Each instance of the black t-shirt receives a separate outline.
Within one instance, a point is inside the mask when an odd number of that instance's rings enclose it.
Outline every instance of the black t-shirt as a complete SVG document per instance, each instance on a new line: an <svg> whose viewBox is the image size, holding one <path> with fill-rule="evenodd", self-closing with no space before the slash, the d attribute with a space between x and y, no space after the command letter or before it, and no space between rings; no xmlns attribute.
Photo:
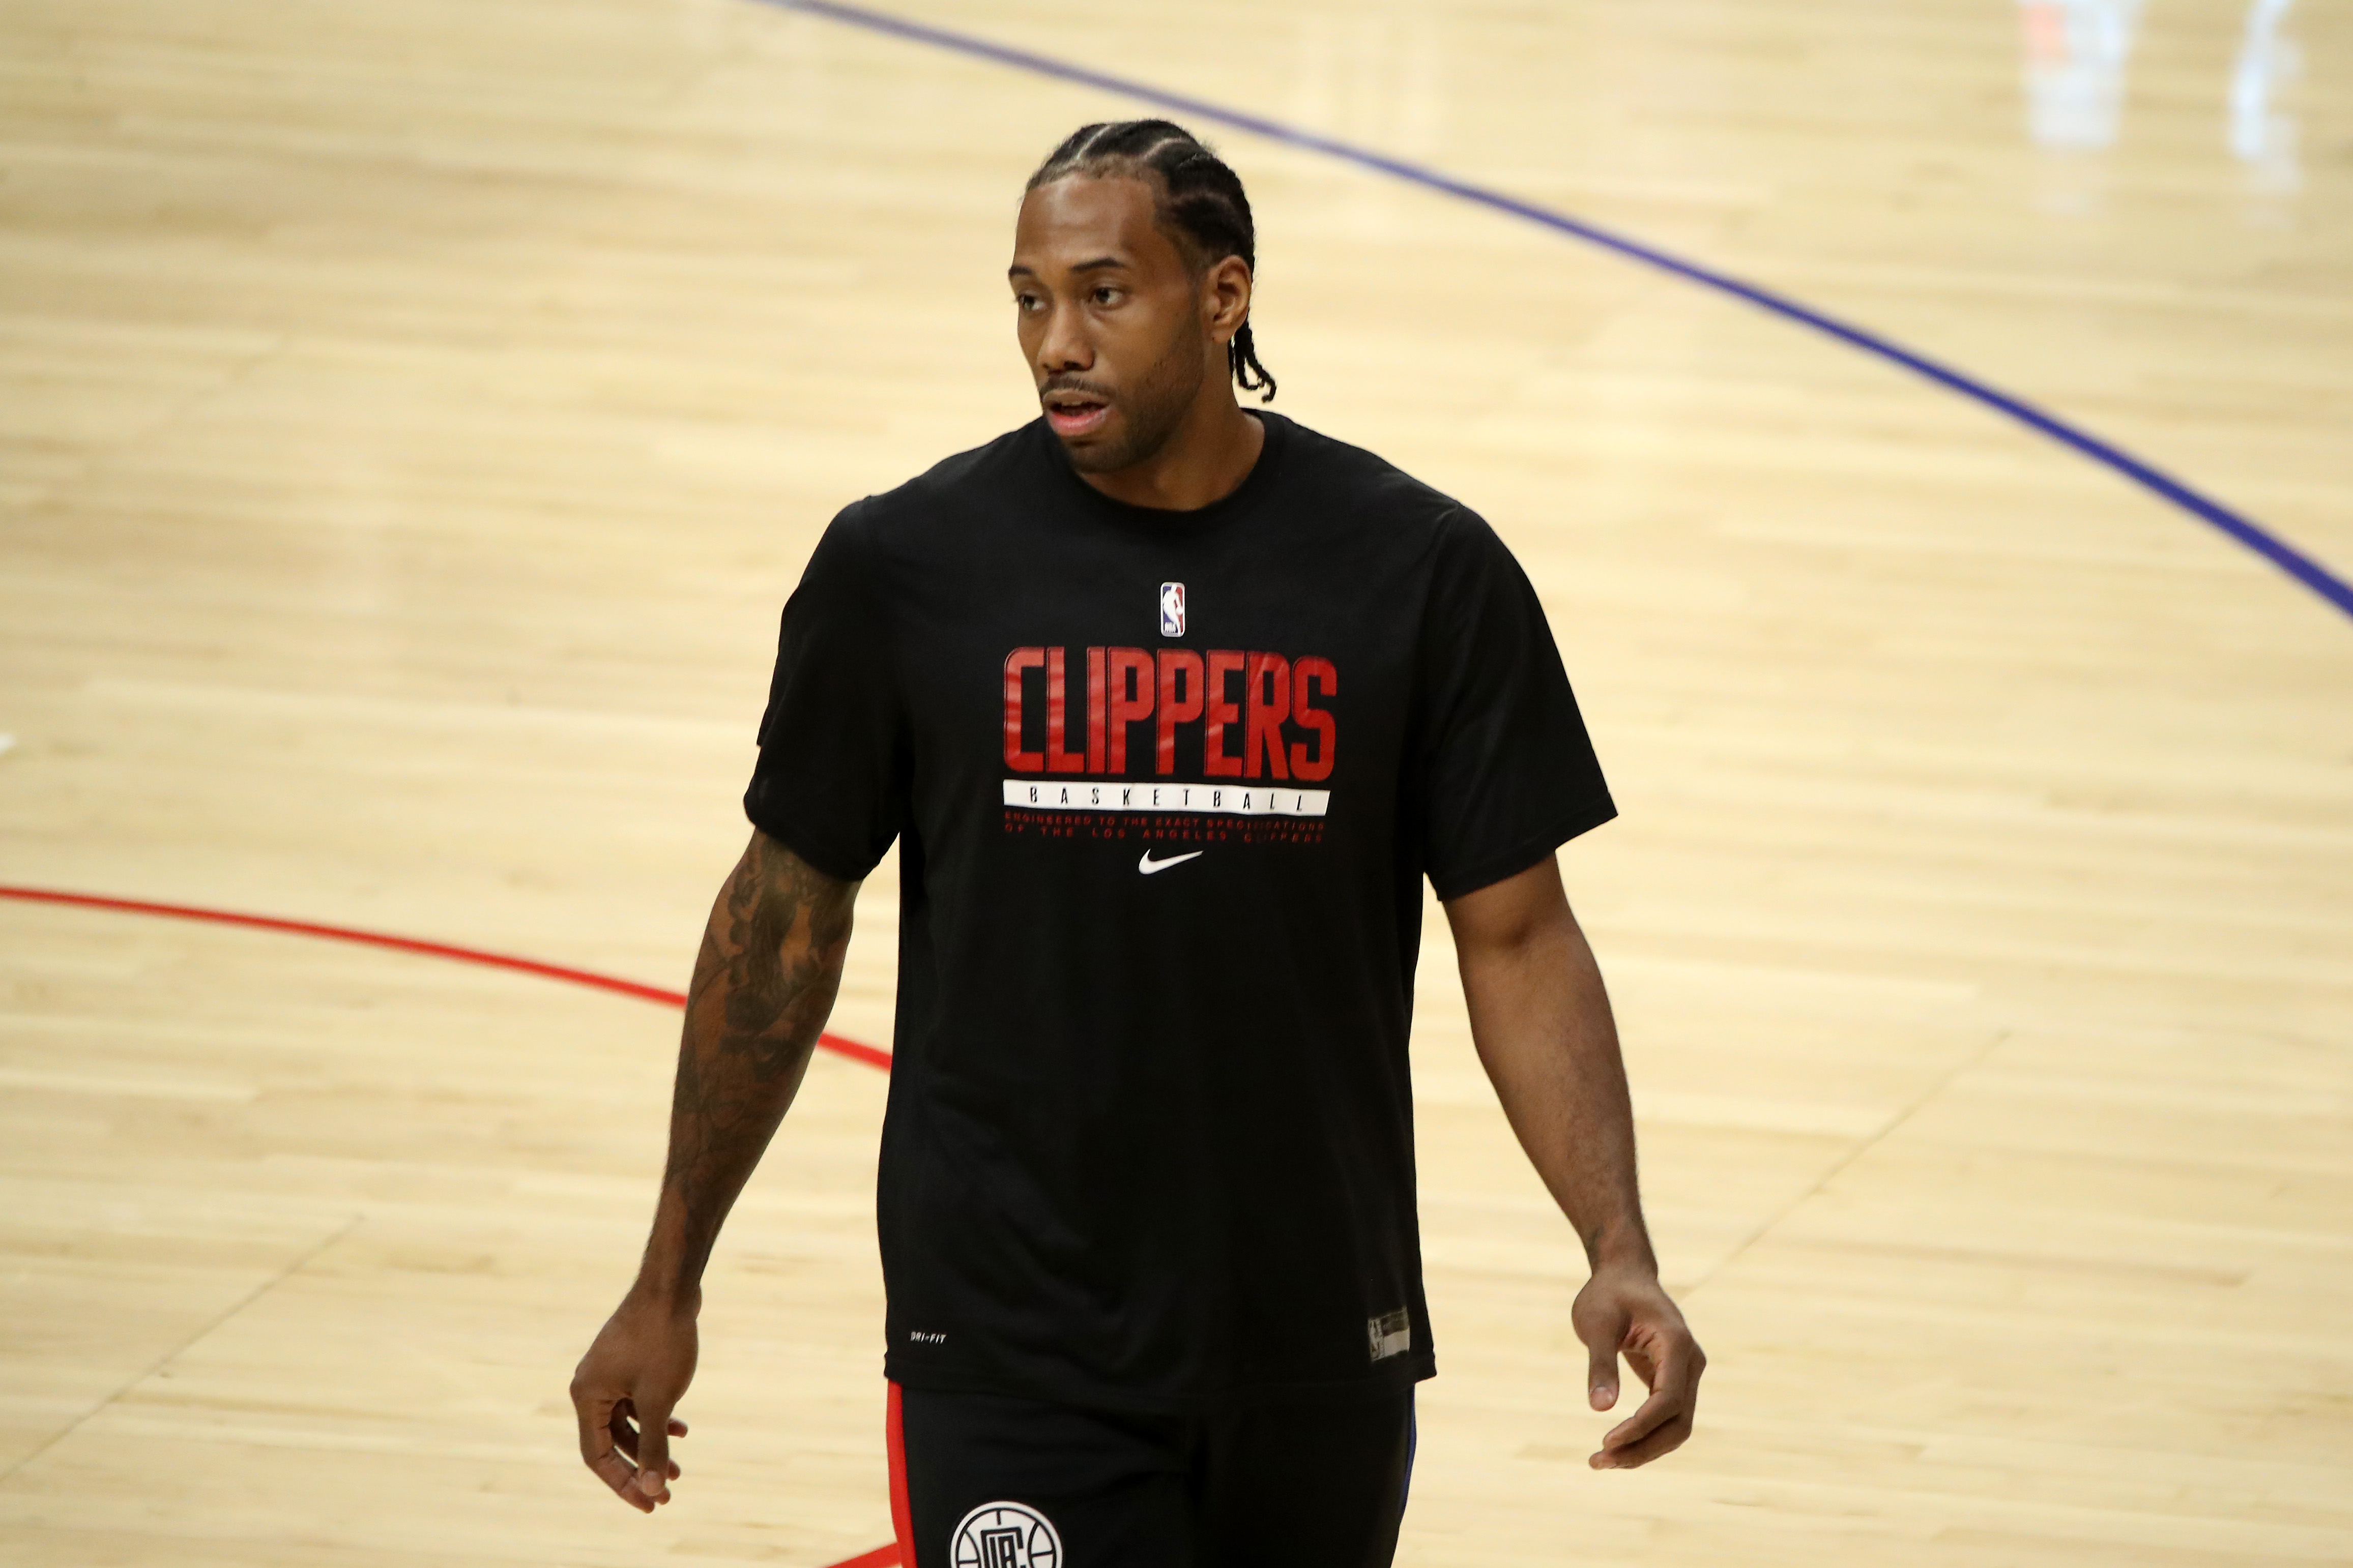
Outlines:
<svg viewBox="0 0 2353 1568"><path fill-rule="evenodd" d="M1266 413L1263 455L1235 493L1190 513L1127 507L1084 484L1041 419L841 512L788 603L747 815L821 872L855 879L902 843L901 978L878 1196L891 1377L912 1386L1008 1391L1108 1405L1174 1409L1398 1385L1434 1372L1419 1268L1408 1037L1424 874L1447 899L1515 874L1615 813L1538 601L1514 560L1480 518L1375 457Z"/></svg>

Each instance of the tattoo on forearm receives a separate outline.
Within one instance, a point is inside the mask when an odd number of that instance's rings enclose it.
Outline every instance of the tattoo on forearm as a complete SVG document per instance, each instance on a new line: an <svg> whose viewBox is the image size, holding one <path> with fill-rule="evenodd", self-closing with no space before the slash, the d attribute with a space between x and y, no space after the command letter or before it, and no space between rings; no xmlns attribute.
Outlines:
<svg viewBox="0 0 2353 1568"><path fill-rule="evenodd" d="M691 983L675 1088L665 1189L683 1205L685 1234L680 1265L685 1281L698 1278L724 1216L788 1106L831 1006L849 936L857 886L818 874L776 841L757 834L727 885L704 934Z"/></svg>

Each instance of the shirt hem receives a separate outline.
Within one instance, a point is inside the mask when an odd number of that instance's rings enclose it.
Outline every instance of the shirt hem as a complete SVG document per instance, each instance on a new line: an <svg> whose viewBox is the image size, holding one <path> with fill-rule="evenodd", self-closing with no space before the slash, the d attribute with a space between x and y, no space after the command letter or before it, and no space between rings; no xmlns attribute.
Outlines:
<svg viewBox="0 0 2353 1568"><path fill-rule="evenodd" d="M814 869L826 876L843 882L861 882L880 862L880 857L853 869L854 860L849 858L836 860L830 852L814 853L791 830L780 828L754 812L747 800L745 811L746 818L757 831L776 841Z"/></svg>
<svg viewBox="0 0 2353 1568"><path fill-rule="evenodd" d="M1619 815L1613 800L1606 795L1559 819L1551 828L1529 837L1509 850L1476 862L1467 868L1442 875L1433 869L1429 877L1440 900L1446 902L1507 879L1535 866L1563 844L1615 818Z"/></svg>

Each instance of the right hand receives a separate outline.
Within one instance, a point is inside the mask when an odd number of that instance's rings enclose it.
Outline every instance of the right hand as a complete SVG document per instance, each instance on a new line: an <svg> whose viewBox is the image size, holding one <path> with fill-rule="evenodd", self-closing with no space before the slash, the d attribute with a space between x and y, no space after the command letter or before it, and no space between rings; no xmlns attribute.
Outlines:
<svg viewBox="0 0 2353 1568"><path fill-rule="evenodd" d="M633 1292L607 1320L574 1374L569 1391L577 1415L583 1461L624 1500L645 1513L670 1500L669 1484L682 1473L669 1458L669 1439L686 1435L688 1427L670 1414L691 1381L697 1362L698 1340L694 1309L645 1299Z"/></svg>

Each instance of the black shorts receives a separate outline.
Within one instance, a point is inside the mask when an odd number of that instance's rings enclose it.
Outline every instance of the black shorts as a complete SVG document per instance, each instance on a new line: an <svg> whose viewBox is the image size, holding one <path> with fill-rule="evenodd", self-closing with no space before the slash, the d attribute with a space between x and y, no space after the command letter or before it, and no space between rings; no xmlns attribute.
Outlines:
<svg viewBox="0 0 2353 1568"><path fill-rule="evenodd" d="M1261 1405L1210 1416L1143 1415L1091 1410L1016 1396L922 1390L890 1385L889 1440L892 1508L904 1568L1386 1568L1391 1563L1406 1501L1416 1439L1411 1387L1344 1401Z"/></svg>

